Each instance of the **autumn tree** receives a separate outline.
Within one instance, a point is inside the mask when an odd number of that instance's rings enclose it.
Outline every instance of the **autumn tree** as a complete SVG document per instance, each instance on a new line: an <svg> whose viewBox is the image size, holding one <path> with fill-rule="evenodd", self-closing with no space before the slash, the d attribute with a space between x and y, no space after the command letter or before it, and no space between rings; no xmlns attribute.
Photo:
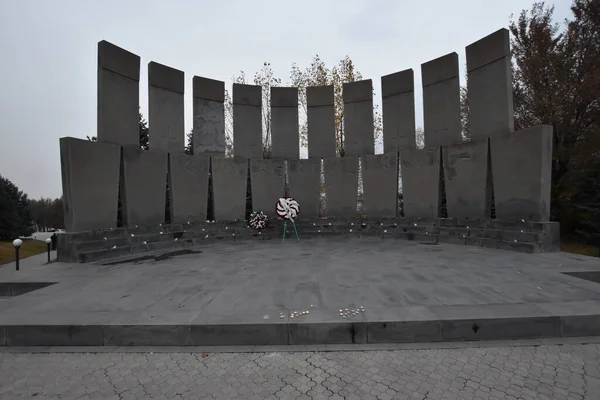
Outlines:
<svg viewBox="0 0 600 400"><path fill-rule="evenodd" d="M515 116L515 126L517 130L540 124L552 125L554 129L552 171L551 212L553 220L559 220L565 231L575 230L582 217L575 202L581 192L581 187L591 167L597 165L600 153L600 2L591 0L574 0L571 8L573 16L560 25L553 22L554 8L541 3L535 3L531 10L525 10L510 24L514 81L513 85ZM600 214L600 206L596 206L595 215ZM589 198L598 194L588 193ZM587 209L586 215L593 211ZM595 191L600 190L597 184Z"/></svg>
<svg viewBox="0 0 600 400"><path fill-rule="evenodd" d="M342 89L344 83L359 81L363 79L362 74L356 68L352 60L347 56L329 69L317 53L313 59L309 67L302 69L295 62L292 66L290 77L291 85L299 88L300 115L301 119L300 124L300 140L301 146L307 146L307 134L308 130L307 119L306 87L315 86L333 85L334 91L335 134L337 151L340 156L344 156L344 127L343 122L344 114ZM374 107L374 130L375 138L380 138L382 134L382 117L377 104Z"/></svg>

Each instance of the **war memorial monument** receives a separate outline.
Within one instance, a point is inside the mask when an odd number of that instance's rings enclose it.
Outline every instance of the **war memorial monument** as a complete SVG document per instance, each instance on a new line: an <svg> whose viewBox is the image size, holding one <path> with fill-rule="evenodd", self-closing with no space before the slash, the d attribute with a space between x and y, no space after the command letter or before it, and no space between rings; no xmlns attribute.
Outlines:
<svg viewBox="0 0 600 400"><path fill-rule="evenodd" d="M553 127L537 126L514 132L509 31L503 28L466 47L471 140L462 142L458 54L448 54L422 64L425 148L417 148L415 137L415 82L413 70L392 71L381 79L383 111L383 154L375 154L373 131L373 87L371 79L343 85L345 154L339 158L335 147L333 86L307 87L308 159L299 158L298 88L274 87L271 91L272 157L264 160L262 142L262 88L254 85L233 84L233 157L225 157L225 83L207 77L193 76L193 155L184 154L184 72L155 62L148 63L150 150L140 150L138 121L141 57L105 41L98 43L98 142L69 137L59 139L67 233L59 236L58 263L20 278L21 283L47 282L47 286L1 303L0 342L6 345L271 345L344 344L529 338L600 335L600 286L588 276L599 274L600 266L594 259L559 252L559 224L549 220ZM301 206L295 225L300 239L275 215L275 203L282 196L292 196ZM260 231L249 226L247 211L263 211L271 219ZM359 170L363 181L364 214L357 214ZM324 215L320 207L322 169L327 203ZM398 179L402 185L403 217L398 210ZM251 189L251 210L247 208L248 184ZM447 215L441 216L443 189ZM289 240L281 241L283 230L287 228Z"/></svg>

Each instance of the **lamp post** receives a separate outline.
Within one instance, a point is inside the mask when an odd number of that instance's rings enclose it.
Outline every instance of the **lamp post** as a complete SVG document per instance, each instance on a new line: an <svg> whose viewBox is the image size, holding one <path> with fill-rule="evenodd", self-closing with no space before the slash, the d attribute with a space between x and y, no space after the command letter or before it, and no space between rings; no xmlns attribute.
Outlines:
<svg viewBox="0 0 600 400"><path fill-rule="evenodd" d="M47 238L46 240L47 246L47 255L48 263L50 263L51 254L51 250L52 240L51 238Z"/></svg>
<svg viewBox="0 0 600 400"><path fill-rule="evenodd" d="M16 271L19 271L19 252L20 248L23 243L21 239L15 239L12 243L15 249L15 255L16 267Z"/></svg>

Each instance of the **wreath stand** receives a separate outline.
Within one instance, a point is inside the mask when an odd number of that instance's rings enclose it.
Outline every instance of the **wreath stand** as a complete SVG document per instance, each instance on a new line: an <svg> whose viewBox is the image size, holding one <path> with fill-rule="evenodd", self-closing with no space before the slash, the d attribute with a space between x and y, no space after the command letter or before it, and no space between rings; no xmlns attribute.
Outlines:
<svg viewBox="0 0 600 400"><path fill-rule="evenodd" d="M284 221L283 234L283 240L281 241L285 241L287 227L288 219L285 219ZM290 218L289 220L292 223L297 240L299 240L299 236L297 230L294 220Z"/></svg>

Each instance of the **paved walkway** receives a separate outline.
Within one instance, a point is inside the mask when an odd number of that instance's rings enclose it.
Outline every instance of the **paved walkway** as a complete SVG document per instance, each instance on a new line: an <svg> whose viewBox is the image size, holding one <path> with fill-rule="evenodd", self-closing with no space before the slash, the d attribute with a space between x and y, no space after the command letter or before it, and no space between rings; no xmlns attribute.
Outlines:
<svg viewBox="0 0 600 400"><path fill-rule="evenodd" d="M568 344L515 347L505 346L470 348L382 351L317 352L207 353L104 353L93 354L53 353L46 354L0 353L0 398L4 400L31 399L97 399L108 400L149 399L360 399L439 400L443 399L512 400L598 400L600 396L600 344Z"/></svg>
<svg viewBox="0 0 600 400"><path fill-rule="evenodd" d="M14 276L19 278L26 274L36 274L40 268L48 267L47 262L47 252L45 252L40 254L34 255L20 260L19 265L19 270L17 273L16 268L15 261L0 265L0 281L6 281L10 279ZM55 260L57 256L57 251L51 251L51 260Z"/></svg>

